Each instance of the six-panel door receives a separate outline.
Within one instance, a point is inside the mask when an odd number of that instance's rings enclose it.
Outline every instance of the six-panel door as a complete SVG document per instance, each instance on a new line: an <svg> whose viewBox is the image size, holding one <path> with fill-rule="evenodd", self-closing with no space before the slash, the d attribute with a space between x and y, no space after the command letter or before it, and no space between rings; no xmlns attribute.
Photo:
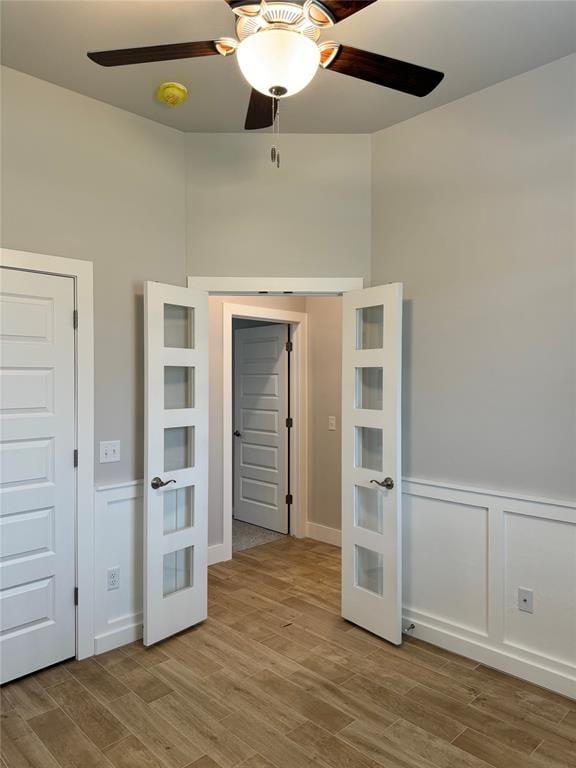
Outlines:
<svg viewBox="0 0 576 768"><path fill-rule="evenodd" d="M74 457L75 440L74 283L72 278L0 268L0 307L0 619L0 682L5 682L75 655L75 480Z"/></svg>
<svg viewBox="0 0 576 768"><path fill-rule="evenodd" d="M278 323L273 325L236 330L234 340L234 396L235 400L234 417L234 518L246 522L283 533L288 534L288 512L285 498L288 491L286 483L287 477L288 431L286 425L288 406L287 354L286 345L288 334L286 325Z"/></svg>

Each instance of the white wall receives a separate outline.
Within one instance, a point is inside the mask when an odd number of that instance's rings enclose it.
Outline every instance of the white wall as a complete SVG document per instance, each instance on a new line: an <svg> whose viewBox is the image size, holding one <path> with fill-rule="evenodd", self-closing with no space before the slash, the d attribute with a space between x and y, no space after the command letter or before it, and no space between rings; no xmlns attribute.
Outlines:
<svg viewBox="0 0 576 768"><path fill-rule="evenodd" d="M572 696L576 695L576 178L576 56L531 71L373 135L372 284L401 280L405 285L403 393L404 503L404 610L406 621L415 623L417 636ZM534 614L518 611L518 587L534 590Z"/></svg>
<svg viewBox="0 0 576 768"><path fill-rule="evenodd" d="M576 56L571 56L514 78L380 132L373 137L373 238L372 283L399 281L405 284L404 411L404 467L406 475L564 499L576 499L576 299L576 216Z"/></svg>
<svg viewBox="0 0 576 768"><path fill-rule="evenodd" d="M270 161L271 136L267 134L196 134L187 136L188 158L187 206L187 262L189 274L225 276L313 276L370 277L370 136L363 135L283 135L280 139L283 166L277 170Z"/></svg>
<svg viewBox="0 0 576 768"><path fill-rule="evenodd" d="M96 483L141 478L143 460L143 362L142 283L147 279L182 284L185 280L185 201L184 138L179 132L7 68L2 68L1 108L2 126L2 155L1 246L8 248L92 261L94 265L95 334L95 440L121 439L121 462L99 465L96 452Z"/></svg>

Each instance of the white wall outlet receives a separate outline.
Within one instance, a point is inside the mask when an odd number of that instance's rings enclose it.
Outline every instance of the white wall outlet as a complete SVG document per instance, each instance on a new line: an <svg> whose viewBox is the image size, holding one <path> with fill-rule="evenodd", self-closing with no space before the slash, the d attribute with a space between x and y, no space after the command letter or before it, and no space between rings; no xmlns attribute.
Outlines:
<svg viewBox="0 0 576 768"><path fill-rule="evenodd" d="M115 441L100 441L100 463L120 462L120 440Z"/></svg>
<svg viewBox="0 0 576 768"><path fill-rule="evenodd" d="M331 431L335 431L336 429L336 417L334 416L329 416L328 419L328 430Z"/></svg>
<svg viewBox="0 0 576 768"><path fill-rule="evenodd" d="M518 590L518 610L529 613L534 613L533 594L533 590L528 589L519 587Z"/></svg>
<svg viewBox="0 0 576 768"><path fill-rule="evenodd" d="M120 567L116 566L108 569L107 572L107 591L120 589Z"/></svg>

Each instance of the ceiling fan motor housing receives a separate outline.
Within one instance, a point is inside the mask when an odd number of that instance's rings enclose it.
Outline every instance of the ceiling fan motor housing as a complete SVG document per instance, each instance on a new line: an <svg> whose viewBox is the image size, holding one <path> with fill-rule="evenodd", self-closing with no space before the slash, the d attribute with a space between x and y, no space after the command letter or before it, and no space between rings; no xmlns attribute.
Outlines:
<svg viewBox="0 0 576 768"><path fill-rule="evenodd" d="M332 18L317 0L307 0L303 3L293 2L269 2L265 0L260 3L241 3L231 7L237 16L236 25L236 33L239 40L270 27L289 29L317 41L323 28L334 25Z"/></svg>

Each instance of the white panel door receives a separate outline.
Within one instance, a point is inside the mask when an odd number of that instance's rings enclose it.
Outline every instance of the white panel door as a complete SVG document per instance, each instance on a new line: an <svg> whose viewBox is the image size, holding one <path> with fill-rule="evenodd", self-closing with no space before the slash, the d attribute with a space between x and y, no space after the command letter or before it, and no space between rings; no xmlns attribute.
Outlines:
<svg viewBox="0 0 576 768"><path fill-rule="evenodd" d="M74 282L71 278L0 268L0 671L0 683L8 681L75 655L75 473L74 464L75 430L74 330L73 326Z"/></svg>
<svg viewBox="0 0 576 768"><path fill-rule="evenodd" d="M145 294L145 458L144 573L144 644L149 645L199 622L207 617L207 524L208 502L208 303L207 294L173 286L147 282Z"/></svg>
<svg viewBox="0 0 576 768"><path fill-rule="evenodd" d="M396 644L400 644L402 636L401 541L401 388L402 284L391 284L343 294L343 300L342 529L342 617Z"/></svg>
<svg viewBox="0 0 576 768"><path fill-rule="evenodd" d="M288 432L286 426L288 407L287 351L286 344L288 338L287 325L277 324L268 326L243 329L235 331L234 387L235 391L234 466L234 518L239 520L283 533L288 534L287 479Z"/></svg>

